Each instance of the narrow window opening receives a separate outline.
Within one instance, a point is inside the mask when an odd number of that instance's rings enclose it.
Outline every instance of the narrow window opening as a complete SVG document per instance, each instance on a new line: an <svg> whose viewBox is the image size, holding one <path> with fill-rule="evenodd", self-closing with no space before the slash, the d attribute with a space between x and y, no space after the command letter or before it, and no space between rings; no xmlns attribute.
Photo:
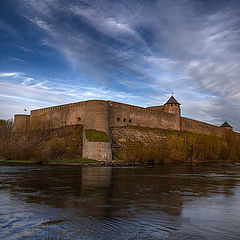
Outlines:
<svg viewBox="0 0 240 240"><path fill-rule="evenodd" d="M129 122L130 123L133 121L130 119Z"/></svg>
<svg viewBox="0 0 240 240"><path fill-rule="evenodd" d="M126 118L125 119L124 117L123 122L126 122Z"/></svg>
<svg viewBox="0 0 240 240"><path fill-rule="evenodd" d="M81 117L78 117L77 120L79 123L81 121Z"/></svg>
<svg viewBox="0 0 240 240"><path fill-rule="evenodd" d="M117 118L118 123L120 120L120 118Z"/></svg>

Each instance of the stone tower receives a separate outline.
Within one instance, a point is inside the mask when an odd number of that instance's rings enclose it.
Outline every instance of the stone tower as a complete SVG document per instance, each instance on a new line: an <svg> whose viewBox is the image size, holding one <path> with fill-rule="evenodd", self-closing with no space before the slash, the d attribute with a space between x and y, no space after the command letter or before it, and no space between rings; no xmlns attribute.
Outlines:
<svg viewBox="0 0 240 240"><path fill-rule="evenodd" d="M180 107L181 104L175 99L173 95L169 98L169 99L164 105L164 111L172 114L176 114L180 116L181 112Z"/></svg>
<svg viewBox="0 0 240 240"><path fill-rule="evenodd" d="M97 160L102 161L111 161L112 159L111 140L109 129L108 121L109 117L108 102L101 100L90 100L85 102L85 118L83 138L83 152L82 157L84 158ZM109 142L94 142L88 141L86 135L85 131L90 129L91 130L95 130L100 131L108 135L108 136L110 140Z"/></svg>
<svg viewBox="0 0 240 240"><path fill-rule="evenodd" d="M176 129L179 130L181 129L181 114L180 103L175 99L173 95L169 98L169 99L164 105L164 112L171 113L169 114L174 114L176 117Z"/></svg>
<svg viewBox="0 0 240 240"><path fill-rule="evenodd" d="M232 131L232 126L230 125L228 125L230 124L225 121L220 127L224 128L224 129Z"/></svg>

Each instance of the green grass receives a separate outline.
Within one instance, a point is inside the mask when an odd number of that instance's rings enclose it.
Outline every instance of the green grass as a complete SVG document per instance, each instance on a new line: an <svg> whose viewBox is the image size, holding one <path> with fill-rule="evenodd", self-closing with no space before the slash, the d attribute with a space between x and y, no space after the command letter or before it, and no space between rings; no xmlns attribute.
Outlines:
<svg viewBox="0 0 240 240"><path fill-rule="evenodd" d="M107 134L105 132L99 131L92 129L86 129L85 131L87 140L91 142L109 142L109 138Z"/></svg>
<svg viewBox="0 0 240 240"><path fill-rule="evenodd" d="M60 158L52 160L51 160L48 162L53 163L75 163L82 164L97 163L98 161L90 159L80 158Z"/></svg>
<svg viewBox="0 0 240 240"><path fill-rule="evenodd" d="M17 162L22 163L20 162L25 163L35 163L40 162L38 160L34 159L26 159L28 160L24 159L13 159L9 160L5 160L4 162L10 162L8 163L14 162L12 163Z"/></svg>
<svg viewBox="0 0 240 240"><path fill-rule="evenodd" d="M55 159L50 159L42 162L43 164L52 164L50 163L63 164L73 163L82 164L86 164L97 163L98 161L90 159L78 158L59 158ZM33 163L31 164L39 163L42 161L34 159L28 160L20 159L18 160L7 160L0 162L3 163Z"/></svg>

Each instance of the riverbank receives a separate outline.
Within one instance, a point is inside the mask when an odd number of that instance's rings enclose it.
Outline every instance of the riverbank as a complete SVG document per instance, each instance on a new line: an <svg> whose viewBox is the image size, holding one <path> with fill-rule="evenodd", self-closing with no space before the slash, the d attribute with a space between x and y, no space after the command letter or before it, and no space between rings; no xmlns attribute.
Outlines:
<svg viewBox="0 0 240 240"><path fill-rule="evenodd" d="M141 167L157 165L190 165L197 165L226 164L240 164L239 162L236 162L224 160L218 162L214 161L193 161L161 162L153 163L155 162L131 162L122 160L102 161L91 160L91 159L76 158L72 159L70 158L68 159L56 159L47 161L31 160L8 160L0 159L0 165L32 165L53 166L78 166L99 167Z"/></svg>
<svg viewBox="0 0 240 240"><path fill-rule="evenodd" d="M92 159L75 158L77 159L56 159L47 161L31 160L8 160L0 159L0 165L10 164L37 165L54 165L73 166L89 166L98 167L103 166L110 167L115 166L119 167L124 166L145 166L150 164L148 163L128 162L122 160L102 161L90 160Z"/></svg>

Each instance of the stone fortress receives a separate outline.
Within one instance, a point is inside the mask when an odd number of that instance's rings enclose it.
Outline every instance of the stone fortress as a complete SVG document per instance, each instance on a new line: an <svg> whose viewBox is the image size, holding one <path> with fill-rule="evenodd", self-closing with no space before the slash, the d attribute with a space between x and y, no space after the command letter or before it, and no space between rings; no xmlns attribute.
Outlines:
<svg viewBox="0 0 240 240"><path fill-rule="evenodd" d="M111 127L117 127L130 126L152 128L167 129L171 130L186 131L204 134L216 133L219 137L223 137L226 131L232 131L232 127L226 122L219 127L214 125L182 117L181 114L180 104L172 95L169 100L162 106L142 107L110 101L98 100L92 100L81 102L73 103L57 106L34 110L32 110L30 115L19 114L15 115L14 122L14 131L24 131L30 129L59 128L64 126L80 124L84 126L83 136L83 150L82 157L84 158L107 161L112 160L111 137ZM86 130L90 129L103 132L109 136L109 142L91 142L86 137Z"/></svg>

